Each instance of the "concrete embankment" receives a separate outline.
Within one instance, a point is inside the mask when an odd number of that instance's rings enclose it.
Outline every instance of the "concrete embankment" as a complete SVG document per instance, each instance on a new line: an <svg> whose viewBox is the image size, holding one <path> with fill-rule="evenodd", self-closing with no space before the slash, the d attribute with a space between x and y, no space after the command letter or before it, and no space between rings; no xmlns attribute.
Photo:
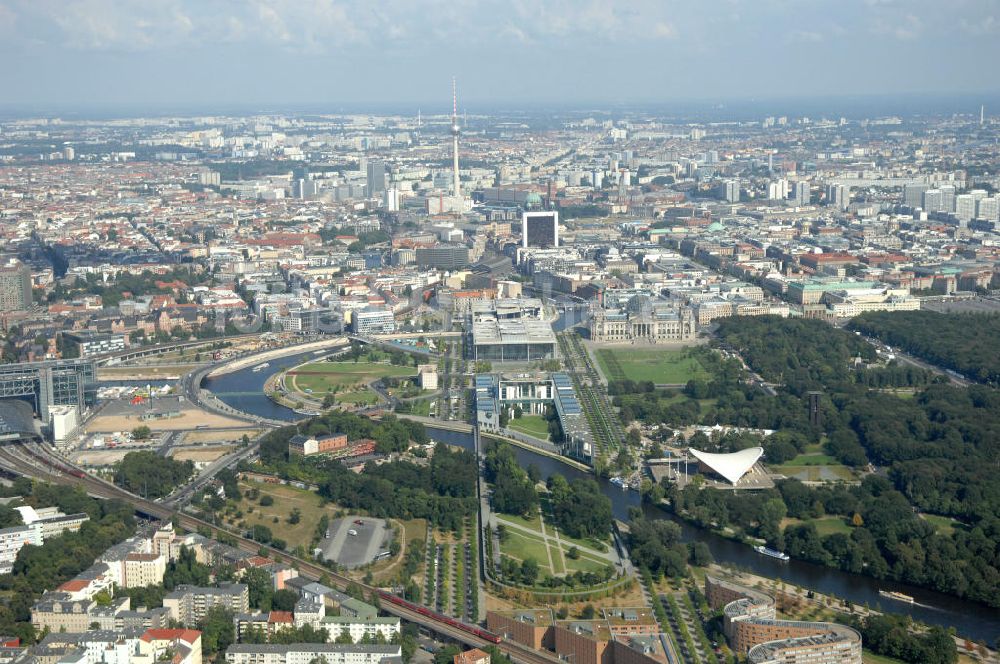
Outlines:
<svg viewBox="0 0 1000 664"><path fill-rule="evenodd" d="M254 366L290 355L320 350L331 350L343 347L349 344L349 340L344 336L307 343L279 348L245 357L223 364L209 373L208 377L214 377L230 373Z"/></svg>

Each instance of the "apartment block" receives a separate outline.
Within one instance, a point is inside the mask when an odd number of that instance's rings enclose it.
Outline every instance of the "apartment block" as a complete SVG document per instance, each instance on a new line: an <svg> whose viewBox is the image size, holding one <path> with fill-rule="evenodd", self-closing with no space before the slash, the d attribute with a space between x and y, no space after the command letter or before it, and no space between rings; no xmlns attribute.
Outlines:
<svg viewBox="0 0 1000 664"><path fill-rule="evenodd" d="M235 613L247 613L249 608L248 595L248 587L244 584L227 584L219 587L207 587L179 586L165 597L163 601L163 607L168 609L172 618L185 625L193 625L200 621L212 607L220 606Z"/></svg>

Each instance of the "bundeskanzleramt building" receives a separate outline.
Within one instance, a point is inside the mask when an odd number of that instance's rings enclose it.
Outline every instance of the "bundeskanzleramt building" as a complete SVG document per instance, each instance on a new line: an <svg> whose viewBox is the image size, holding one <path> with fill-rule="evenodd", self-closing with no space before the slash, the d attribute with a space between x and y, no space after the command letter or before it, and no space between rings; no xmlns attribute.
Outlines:
<svg viewBox="0 0 1000 664"><path fill-rule="evenodd" d="M529 362L554 358L556 339L550 323L542 319L542 306L540 301L534 298L522 298L508 300L500 299L472 307L470 323L471 335L470 341L471 359L495 362Z"/></svg>
<svg viewBox="0 0 1000 664"><path fill-rule="evenodd" d="M773 598L757 591L708 576L705 582L706 598L712 609L723 608L723 629L733 650L746 656L750 664L862 664L862 637L855 629L835 623L777 620Z"/></svg>

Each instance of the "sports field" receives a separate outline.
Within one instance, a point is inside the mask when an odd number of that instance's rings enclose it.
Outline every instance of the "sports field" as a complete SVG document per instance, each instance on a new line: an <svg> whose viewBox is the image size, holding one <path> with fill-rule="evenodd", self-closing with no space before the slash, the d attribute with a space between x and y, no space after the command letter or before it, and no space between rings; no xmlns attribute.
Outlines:
<svg viewBox="0 0 1000 664"><path fill-rule="evenodd" d="M344 388L362 388L369 383L380 378L390 376L415 376L415 368L411 366L399 366L386 363L358 362L327 362L323 361L301 366L289 371L286 376L286 387L293 391L322 394L336 387L340 391L351 391Z"/></svg>
<svg viewBox="0 0 1000 664"><path fill-rule="evenodd" d="M685 384L688 380L700 378L707 379L709 375L697 358L689 354L688 349L657 349L601 348L595 352L601 372L610 381L620 380L649 381L659 384Z"/></svg>

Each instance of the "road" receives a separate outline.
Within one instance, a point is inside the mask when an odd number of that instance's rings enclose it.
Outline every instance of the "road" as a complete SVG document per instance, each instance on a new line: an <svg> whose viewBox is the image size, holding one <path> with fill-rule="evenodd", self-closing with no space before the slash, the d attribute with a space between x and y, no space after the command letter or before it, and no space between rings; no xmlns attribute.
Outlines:
<svg viewBox="0 0 1000 664"><path fill-rule="evenodd" d="M895 360L901 363L910 365L919 368L930 371L948 378L952 384L961 387L969 387L973 382L963 378L959 378L949 373L942 368L903 352L900 349L889 346L877 338L858 333L857 334L875 347L884 360L887 355L893 355Z"/></svg>

